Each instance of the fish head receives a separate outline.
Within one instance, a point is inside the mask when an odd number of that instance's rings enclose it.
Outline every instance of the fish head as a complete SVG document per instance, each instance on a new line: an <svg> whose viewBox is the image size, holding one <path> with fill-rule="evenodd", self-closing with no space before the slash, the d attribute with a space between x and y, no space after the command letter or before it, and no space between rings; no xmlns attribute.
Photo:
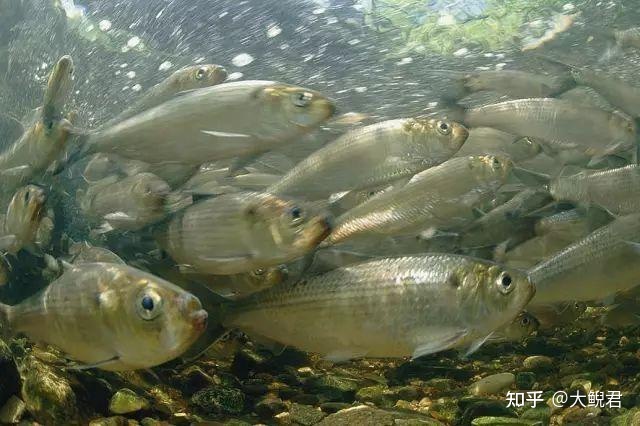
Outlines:
<svg viewBox="0 0 640 426"><path fill-rule="evenodd" d="M153 205L162 205L171 190L168 184L162 179L151 173L144 172L131 177L131 194L137 199L144 200Z"/></svg>
<svg viewBox="0 0 640 426"><path fill-rule="evenodd" d="M535 287L525 272L517 270L488 262L476 262L472 267L465 269L462 280L463 286L466 287L465 299L462 303L471 325L475 322L492 331L512 321L521 312L535 294Z"/></svg>
<svg viewBox="0 0 640 426"><path fill-rule="evenodd" d="M266 87L261 88L257 95L261 102L265 105L264 114L269 114L272 121L275 116L281 126L287 127L292 125L304 131L310 131L325 122L334 115L336 108L334 102L318 92L313 90L295 86L278 83L274 83Z"/></svg>
<svg viewBox="0 0 640 426"><path fill-rule="evenodd" d="M630 116L618 111L616 111L610 114L609 124L611 132L615 142L624 144L618 148L616 152L619 152L631 147L635 142L637 129L634 121Z"/></svg>
<svg viewBox="0 0 640 426"><path fill-rule="evenodd" d="M471 93L486 90L488 90L488 87L481 74L475 74L471 73L473 74L468 74L463 77L463 86L465 90Z"/></svg>
<svg viewBox="0 0 640 426"><path fill-rule="evenodd" d="M532 334L538 330L540 326L538 319L531 314L523 310L516 318L514 322L514 326L519 330L518 334L523 338Z"/></svg>
<svg viewBox="0 0 640 426"><path fill-rule="evenodd" d="M247 213L253 216L251 220L259 224L263 232L267 235L268 245L274 249L274 254L285 254L289 257L293 256L298 257L304 255L322 242L331 232L331 218L329 214L316 209L311 206L300 202L269 195L261 198L258 203L250 207Z"/></svg>
<svg viewBox="0 0 640 426"><path fill-rule="evenodd" d="M513 163L507 155L495 154L494 155L474 156L470 158L469 166L474 170L476 178L481 181L494 181L505 182L507 179L513 168Z"/></svg>
<svg viewBox="0 0 640 426"><path fill-rule="evenodd" d="M111 312L118 317L112 319L119 324L113 327L113 342L124 364L142 368L154 366L178 357L188 349L205 330L208 316L199 299L177 286L157 277L131 268L131 272L120 274L121 289L124 293L122 299L123 307L116 306Z"/></svg>
<svg viewBox="0 0 640 426"><path fill-rule="evenodd" d="M59 59L51 72L45 92L43 107L43 118L45 121L55 119L60 119L62 116L62 109L73 88L74 70L73 60L70 56L66 55Z"/></svg>
<svg viewBox="0 0 640 426"><path fill-rule="evenodd" d="M456 122L442 119L427 119L418 118L406 120L405 131L409 133L417 143L424 144L431 148L433 144L438 145L439 150L453 154L459 150L468 138L469 134L468 130L462 125Z"/></svg>
<svg viewBox="0 0 640 426"><path fill-rule="evenodd" d="M117 162L111 154L99 153L94 155L93 155L86 165L82 175L87 182L95 182L119 171L119 167Z"/></svg>
<svg viewBox="0 0 640 426"><path fill-rule="evenodd" d="M252 285L256 290L268 288L283 282L288 278L288 271L285 265L277 265L279 266L264 268L258 268L248 273Z"/></svg>
<svg viewBox="0 0 640 426"><path fill-rule="evenodd" d="M213 86L221 83L225 81L227 77L227 72L225 68L219 65L211 64L203 64L201 65L190 66L177 71L173 75L174 81L179 91L183 91Z"/></svg>
<svg viewBox="0 0 640 426"><path fill-rule="evenodd" d="M514 143L521 150L523 159L533 158L534 157L542 152L542 148L541 144L534 139L529 137L524 137L516 140Z"/></svg>
<svg viewBox="0 0 640 426"><path fill-rule="evenodd" d="M12 198L8 207L5 222L5 227L6 231L19 235L23 235L26 233L35 233L41 221L45 214L45 205L47 197L44 189L35 185L27 185L17 190Z"/></svg>

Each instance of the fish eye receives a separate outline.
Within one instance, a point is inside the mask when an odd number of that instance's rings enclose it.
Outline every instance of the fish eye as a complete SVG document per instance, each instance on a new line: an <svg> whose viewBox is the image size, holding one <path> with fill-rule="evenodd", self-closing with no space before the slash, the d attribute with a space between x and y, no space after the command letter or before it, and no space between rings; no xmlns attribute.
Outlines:
<svg viewBox="0 0 640 426"><path fill-rule="evenodd" d="M512 285L513 283L512 277L506 272L502 272L499 276L497 280L498 288L503 294L507 294L511 292L512 291L514 286Z"/></svg>
<svg viewBox="0 0 640 426"><path fill-rule="evenodd" d="M253 274L257 276L261 276L264 275L265 271L264 269L260 268L253 270Z"/></svg>
<svg viewBox="0 0 640 426"><path fill-rule="evenodd" d="M495 168L499 168L501 164L497 157L493 157L492 162L492 167Z"/></svg>
<svg viewBox="0 0 640 426"><path fill-rule="evenodd" d="M289 210L289 214L291 221L293 225L298 225L302 222L304 218L304 214L303 210L299 207L298 206L294 206Z"/></svg>
<svg viewBox="0 0 640 426"><path fill-rule="evenodd" d="M146 289L141 292L138 298L136 308L138 313L143 320L152 320L159 316L161 312L162 303L162 299L158 293L150 289Z"/></svg>
<svg viewBox="0 0 640 426"><path fill-rule="evenodd" d="M298 107L305 107L309 106L313 98L313 94L308 92L298 92L291 95L291 100L294 105Z"/></svg>
<svg viewBox="0 0 640 426"><path fill-rule="evenodd" d="M206 69L203 67L202 67L198 69L196 73L196 79L199 80L203 79L205 77L206 73Z"/></svg>
<svg viewBox="0 0 640 426"><path fill-rule="evenodd" d="M437 124L437 128L438 132L444 135L449 135L451 132L451 127L447 122L443 121L438 121Z"/></svg>
<svg viewBox="0 0 640 426"><path fill-rule="evenodd" d="M523 317L522 321L522 325L526 326L529 325L530 321L528 317L524 316L526 317Z"/></svg>

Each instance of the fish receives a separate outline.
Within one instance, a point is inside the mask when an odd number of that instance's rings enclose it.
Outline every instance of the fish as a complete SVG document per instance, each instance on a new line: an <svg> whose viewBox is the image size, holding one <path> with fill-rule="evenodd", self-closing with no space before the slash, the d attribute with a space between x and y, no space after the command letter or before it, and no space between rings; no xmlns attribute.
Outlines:
<svg viewBox="0 0 640 426"><path fill-rule="evenodd" d="M632 327L640 325L640 306L637 301L625 301L625 302L607 307L605 313L600 318L600 323L604 326L616 329L627 327Z"/></svg>
<svg viewBox="0 0 640 426"><path fill-rule="evenodd" d="M541 98L539 99L524 99L501 102L467 110L464 122L471 127L490 126L517 135L535 137L539 143L543 141L553 150L579 149L592 157L602 157L631 149L635 146L636 126L631 118L617 112L611 113L591 107L577 105L569 101L551 98Z"/></svg>
<svg viewBox="0 0 640 426"><path fill-rule="evenodd" d="M629 83L624 80L606 73L585 68L572 67L571 72L574 79L578 84L588 86L594 89L608 101L613 106L621 110L630 116L636 118L640 117L640 88Z"/></svg>
<svg viewBox="0 0 640 426"><path fill-rule="evenodd" d="M186 67L176 71L162 81L145 92L144 95L125 110L100 126L102 128L107 128L136 115L159 105L169 100L179 93L217 85L223 83L226 79L228 74L225 68L219 65L213 64L200 64Z"/></svg>
<svg viewBox="0 0 640 426"><path fill-rule="evenodd" d="M23 249L34 249L38 230L45 213L44 207L47 199L44 189L35 185L28 185L19 189L12 198L7 208L0 243L2 250L14 255L19 251Z"/></svg>
<svg viewBox="0 0 640 426"><path fill-rule="evenodd" d="M288 268L284 265L276 265L276 266L265 268L260 268L252 271L239 274L229 275L212 275L192 273L187 274L188 279L197 283L200 283L220 295L231 300L238 300L252 294L274 286L286 281L289 275Z"/></svg>
<svg viewBox="0 0 640 426"><path fill-rule="evenodd" d="M105 248L104 247L94 246L86 241L72 244L69 250L69 255L72 257L70 263L75 265L87 263L104 263L125 264L124 260L112 251Z"/></svg>
<svg viewBox="0 0 640 426"><path fill-rule="evenodd" d="M317 211L299 202L264 193L248 192L238 192L202 200L180 211L165 224L159 227L154 233L161 247L185 270L200 273L219 275L232 275L280 265L301 257L315 248L331 231L330 215Z"/></svg>
<svg viewBox="0 0 640 426"><path fill-rule="evenodd" d="M571 76L567 73L556 75L547 75L515 70L497 70L493 71L479 71L467 74L460 78L460 80L465 92L469 94L484 91L493 91L510 97L515 99L522 98L544 98L553 97L566 90L571 88L573 82Z"/></svg>
<svg viewBox="0 0 640 426"><path fill-rule="evenodd" d="M526 311L523 311L511 322L494 331L487 341L491 343L502 342L518 342L523 340L531 335L539 329L540 323L535 316Z"/></svg>
<svg viewBox="0 0 640 426"><path fill-rule="evenodd" d="M151 368L180 356L198 338L205 328L208 315L196 297L169 282L126 265L107 263L87 263L72 266L42 291L13 306L0 304L0 320L11 332L24 334L31 340L55 346L76 363L77 368L97 368L109 371L125 371Z"/></svg>
<svg viewBox="0 0 640 426"><path fill-rule="evenodd" d="M315 129L334 114L335 108L333 102L319 93L306 88L270 81L239 81L193 90L134 116L106 129L78 136L79 144L83 147L70 155L75 159L86 155L100 152L117 154L123 157L150 163L178 163L196 165L221 159L254 155L291 141Z"/></svg>
<svg viewBox="0 0 640 426"><path fill-rule="evenodd" d="M557 200L570 201L584 205L594 205L599 206L614 215L622 215L640 212L640 166L633 164L627 166L599 171L583 171L570 176L561 176L552 180L549 185L549 193Z"/></svg>
<svg viewBox="0 0 640 426"><path fill-rule="evenodd" d="M616 109L600 94L595 90L590 87L584 86L578 86L565 92L558 96L558 98L578 104L598 108L610 112L614 112Z"/></svg>
<svg viewBox="0 0 640 426"><path fill-rule="evenodd" d="M590 301L601 300L634 287L638 284L637 277L640 272L639 252L636 241L640 241L640 214L636 213L620 217L566 247L551 257L536 265L527 272L537 289L536 296L532 301L532 305L571 301Z"/></svg>
<svg viewBox="0 0 640 426"><path fill-rule="evenodd" d="M50 75L44 98L43 105L35 111L33 121L18 140L13 143L8 149L0 153L0 178L3 182L1 191L5 193L11 193L28 182L32 178L48 170L57 159L65 153L67 143L72 129L70 121L63 117L61 108L73 86L73 62L69 56L63 56L56 64Z"/></svg>
<svg viewBox="0 0 640 426"><path fill-rule="evenodd" d="M475 155L501 154L507 155L515 164L525 160L532 158L539 154L542 150L541 146L531 138L517 136L495 129L488 127L477 127L469 129L469 135L466 141L454 156L459 157Z"/></svg>
<svg viewBox="0 0 640 426"><path fill-rule="evenodd" d="M475 351L494 330L513 320L533 296L535 289L522 272L505 269L495 263L449 254L426 254L428 255L378 259L338 269L290 283L285 283L255 294L228 307L223 323L225 327L238 329L251 336L258 336L309 352L315 352L329 360L340 361L361 357L384 358L411 356L415 358L463 345L468 353Z"/></svg>
<svg viewBox="0 0 640 426"><path fill-rule="evenodd" d="M613 31L613 35L617 45L621 48L629 47L640 48L640 27L633 27L623 30L617 30Z"/></svg>
<svg viewBox="0 0 640 426"><path fill-rule="evenodd" d="M421 171L442 163L455 154L464 143L468 135L466 128L458 123L434 119L404 118L382 122L352 130L336 140L326 145L303 160L285 174L281 180L267 188L267 192L274 194L317 199L342 191L359 190L383 185L395 180L411 176Z"/></svg>
<svg viewBox="0 0 640 426"><path fill-rule="evenodd" d="M553 304L529 306L526 309L538 320L540 329L547 329L572 323L584 313L587 307L587 304L583 302L569 301Z"/></svg>
<svg viewBox="0 0 640 426"><path fill-rule="evenodd" d="M142 173L120 179L116 176L109 177L91 185L85 190L81 189L77 190L77 198L80 209L86 215L89 220L97 223L105 221L115 229L128 230L136 230L163 219L170 210L168 202L172 190L167 183L151 173Z"/></svg>
<svg viewBox="0 0 640 426"><path fill-rule="evenodd" d="M546 190L536 189L525 189L517 194L507 202L491 210L461 231L460 246L465 247L483 247L495 245L507 240L511 246L515 245L533 236L536 217L528 215L552 201L550 194Z"/></svg>
<svg viewBox="0 0 640 426"><path fill-rule="evenodd" d="M416 175L405 185L397 189L384 192L358 205L337 218L332 232L323 244L330 245L360 236L401 235L430 228L445 228L470 222L473 218L473 208L496 192L499 187L506 182L512 167L512 162L505 156L488 155L453 158L439 165L426 170Z"/></svg>

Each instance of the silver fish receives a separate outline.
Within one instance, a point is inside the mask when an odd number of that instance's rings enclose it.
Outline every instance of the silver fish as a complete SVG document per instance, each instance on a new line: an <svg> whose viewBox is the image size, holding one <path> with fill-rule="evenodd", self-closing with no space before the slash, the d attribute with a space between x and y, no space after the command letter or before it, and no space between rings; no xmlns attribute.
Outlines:
<svg viewBox="0 0 640 426"><path fill-rule="evenodd" d="M618 108L633 117L640 117L640 88L632 85L623 80L605 73L589 69L572 67L571 73L577 83L591 87L604 97L611 105Z"/></svg>
<svg viewBox="0 0 640 426"><path fill-rule="evenodd" d="M471 93L482 91L494 91L508 96L512 98L541 98L552 97L561 92L571 87L571 78L568 74L564 75L552 76L532 73L523 71L513 70L500 70L496 71L480 71L465 75L461 80L461 82L466 92Z"/></svg>
<svg viewBox="0 0 640 426"><path fill-rule="evenodd" d="M523 340L528 337L539 329L540 323L535 316L531 315L529 312L523 311L511 322L494 331L494 332L487 341L490 342L503 342L507 341L514 342L518 342Z"/></svg>
<svg viewBox="0 0 640 426"><path fill-rule="evenodd" d="M15 254L23 248L33 248L35 245L38 229L45 214L44 206L47 198L44 189L34 185L29 185L19 189L12 198L6 212L3 229L3 236L1 240L2 249L11 254Z"/></svg>
<svg viewBox="0 0 640 426"><path fill-rule="evenodd" d="M466 223L473 218L473 208L490 196L506 181L512 166L511 161L503 156L471 156L451 159L440 165L426 170L414 176L407 185L373 197L337 218L334 229L326 241L327 244L335 244L357 236L368 235L401 235L427 228L445 228Z"/></svg>
<svg viewBox="0 0 640 426"><path fill-rule="evenodd" d="M178 93L211 86L223 83L227 77L227 71L221 66L213 64L204 64L186 67L176 71L168 77L144 93L145 94L124 111L100 126L106 128L159 105L169 100Z"/></svg>
<svg viewBox="0 0 640 426"><path fill-rule="evenodd" d="M457 157L476 155L499 154L507 155L515 163L534 157L542 151L541 146L530 138L524 138L507 133L500 130L487 127L478 127L469 129L469 135L466 141L459 151L454 155Z"/></svg>
<svg viewBox="0 0 640 426"><path fill-rule="evenodd" d="M179 356L195 341L205 328L207 315L197 298L174 285L157 277L125 265L102 263L88 263L73 266L44 290L14 306L0 305L0 322L7 324L9 329L17 333L23 333L32 340L56 346L82 367L95 367L112 371L144 369L156 366Z"/></svg>
<svg viewBox="0 0 640 426"><path fill-rule="evenodd" d="M634 146L636 133L635 124L630 118L618 113L610 113L594 108L577 105L569 101L550 98L541 99L525 99L503 102L471 109L466 112L465 123L471 127L488 126L521 136L529 136L543 140L554 149L580 149L592 156L603 156L625 151Z"/></svg>
<svg viewBox="0 0 640 426"><path fill-rule="evenodd" d="M332 102L317 92L300 87L269 81L239 81L191 91L103 130L88 135L83 153L107 152L150 163L167 163L171 162L197 165L210 161L241 156L248 156L263 152L277 145L286 143L316 128L334 114L335 107Z"/></svg>
<svg viewBox="0 0 640 426"><path fill-rule="evenodd" d="M329 216L322 213L315 214L312 209L306 210L307 206L265 193L241 192L222 195L218 197L201 201L181 211L166 224L156 232L157 239L170 256L187 271L218 275L228 275L248 272L263 268L267 268L291 261L304 255L315 248L330 232Z"/></svg>
<svg viewBox="0 0 640 426"><path fill-rule="evenodd" d="M136 230L162 219L168 212L168 200L171 190L167 183L151 173L141 173L136 175L120 179L113 177L105 179L89 186L87 190L78 190L77 198L82 212L92 221L97 223L105 221L114 228L125 230Z"/></svg>
<svg viewBox="0 0 640 426"><path fill-rule="evenodd" d="M223 325L311 352L316 352L331 360L337 361L360 357L417 357L468 344L468 354L477 349L493 331L513 319L529 301L535 290L523 273L507 270L493 263L455 255L443 254L381 259L338 269L293 283L286 283L253 295L233 306Z"/></svg>
<svg viewBox="0 0 640 426"><path fill-rule="evenodd" d="M326 145L302 161L292 169L279 181L266 190L270 193L316 199L322 198L337 192L376 187L404 177L410 176L430 167L440 164L455 154L465 142L469 132L458 123L432 119L404 118L382 122L352 130L336 140Z"/></svg>
<svg viewBox="0 0 640 426"><path fill-rule="evenodd" d="M529 271L530 278L537 288L537 293L531 305L570 301L584 301L599 300L636 286L638 283L637 279L640 269L639 255L637 245L640 240L640 214L633 214L617 218L609 224L595 231L565 248L550 258L538 264Z"/></svg>

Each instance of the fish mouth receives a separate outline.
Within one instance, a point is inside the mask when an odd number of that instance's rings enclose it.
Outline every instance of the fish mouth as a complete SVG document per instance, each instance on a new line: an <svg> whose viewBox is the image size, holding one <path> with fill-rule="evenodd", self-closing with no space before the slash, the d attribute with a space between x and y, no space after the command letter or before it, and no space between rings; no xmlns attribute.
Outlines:
<svg viewBox="0 0 640 426"><path fill-rule="evenodd" d="M190 320L193 328L198 334L202 333L206 329L208 320L208 313L203 309L194 312L190 314Z"/></svg>

